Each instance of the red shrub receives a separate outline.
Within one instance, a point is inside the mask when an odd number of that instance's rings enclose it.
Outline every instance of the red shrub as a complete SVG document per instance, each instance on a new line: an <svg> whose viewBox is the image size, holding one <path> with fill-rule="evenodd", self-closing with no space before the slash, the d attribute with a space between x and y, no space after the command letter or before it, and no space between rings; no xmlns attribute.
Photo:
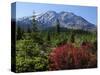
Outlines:
<svg viewBox="0 0 100 75"><path fill-rule="evenodd" d="M49 56L49 62L50 60L49 68L50 70L54 70L67 69L81 68L96 67L96 55L93 55L91 51L87 50L91 47L86 46L82 46L79 48L75 47L71 44L67 44L62 46L61 46L54 49L52 51Z"/></svg>

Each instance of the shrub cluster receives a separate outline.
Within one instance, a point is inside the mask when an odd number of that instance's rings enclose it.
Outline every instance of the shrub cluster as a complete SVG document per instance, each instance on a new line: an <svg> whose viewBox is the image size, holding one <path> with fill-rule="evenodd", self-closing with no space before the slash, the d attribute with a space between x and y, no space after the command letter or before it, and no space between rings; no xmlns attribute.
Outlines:
<svg viewBox="0 0 100 75"><path fill-rule="evenodd" d="M75 47L74 45L70 44L66 44L58 47L52 50L52 51L49 56L49 69L52 70L60 70L63 69L61 70L68 69L72 69L85 68L89 68L96 67L97 66L96 62L97 64L96 54L92 53L91 48L92 50L92 44L88 43L84 43L86 44L83 44L79 47Z"/></svg>

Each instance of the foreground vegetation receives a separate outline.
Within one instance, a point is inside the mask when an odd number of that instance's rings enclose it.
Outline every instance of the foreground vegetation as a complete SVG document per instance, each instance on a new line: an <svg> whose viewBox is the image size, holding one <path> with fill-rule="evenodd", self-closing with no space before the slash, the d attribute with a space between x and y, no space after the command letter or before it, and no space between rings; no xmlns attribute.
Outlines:
<svg viewBox="0 0 100 75"><path fill-rule="evenodd" d="M83 68L96 67L97 57L97 42L96 33L93 33L81 31L81 32L77 30L78 31L69 30L69 31L57 33L58 32L53 32L49 33L47 32L30 32L32 33L25 32L21 37L21 38L16 41L16 68L17 72L35 71L55 70L66 69Z"/></svg>
<svg viewBox="0 0 100 75"><path fill-rule="evenodd" d="M39 30L34 17L36 16L33 16L33 25L32 29L28 28L26 29L28 30L24 30L19 26L17 26L16 33L17 38L16 39L16 72L21 72L40 71L57 70L71 69L86 68L93 68L97 67L97 34L96 32L92 32L80 30L69 29L65 28L60 28L60 25L58 20L57 25L54 26L56 27L51 28L46 29L48 30Z"/></svg>

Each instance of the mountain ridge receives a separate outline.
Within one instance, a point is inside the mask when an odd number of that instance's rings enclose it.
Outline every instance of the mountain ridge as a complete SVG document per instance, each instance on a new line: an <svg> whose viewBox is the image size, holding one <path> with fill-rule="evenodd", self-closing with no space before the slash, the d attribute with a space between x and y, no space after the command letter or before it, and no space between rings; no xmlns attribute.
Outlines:
<svg viewBox="0 0 100 75"><path fill-rule="evenodd" d="M48 11L44 13L37 17L36 20L39 26L40 24L40 27L47 28L53 26L55 26L57 24L57 20L59 20L60 26L63 27L70 29L80 29L88 31L95 31L96 29L96 25L93 24L87 21L87 20L80 16L76 15L75 14L71 12L67 12L63 11L59 13L58 13L54 11ZM26 30L28 26L29 27L31 28L32 24L32 18L28 17L30 18L27 17L25 18L23 18L19 20L17 20L17 25L22 25L20 26L24 25L26 28Z"/></svg>

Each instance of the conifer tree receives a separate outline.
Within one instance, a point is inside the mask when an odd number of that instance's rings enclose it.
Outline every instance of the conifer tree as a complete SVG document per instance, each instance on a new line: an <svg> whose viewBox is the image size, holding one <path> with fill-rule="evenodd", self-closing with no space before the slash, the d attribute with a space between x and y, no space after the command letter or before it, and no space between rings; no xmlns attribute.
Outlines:
<svg viewBox="0 0 100 75"><path fill-rule="evenodd" d="M31 33L31 30L29 26L28 27L27 32L30 33Z"/></svg>
<svg viewBox="0 0 100 75"><path fill-rule="evenodd" d="M22 39L23 33L23 31L19 25L17 28L17 40L18 40Z"/></svg>
<svg viewBox="0 0 100 75"><path fill-rule="evenodd" d="M57 20L57 25L56 26L58 27L56 27L58 35L60 32L60 24L58 18Z"/></svg>
<svg viewBox="0 0 100 75"><path fill-rule="evenodd" d="M36 18L35 20L36 16L34 10L33 13L33 17L32 15L33 20L32 18L32 25L33 23L32 28L33 33L34 32L38 31L37 25L36 22Z"/></svg>
<svg viewBox="0 0 100 75"><path fill-rule="evenodd" d="M71 39L70 39L73 44L75 41L75 34L73 32L71 35Z"/></svg>
<svg viewBox="0 0 100 75"><path fill-rule="evenodd" d="M50 32L48 30L47 35L47 40L50 41Z"/></svg>

